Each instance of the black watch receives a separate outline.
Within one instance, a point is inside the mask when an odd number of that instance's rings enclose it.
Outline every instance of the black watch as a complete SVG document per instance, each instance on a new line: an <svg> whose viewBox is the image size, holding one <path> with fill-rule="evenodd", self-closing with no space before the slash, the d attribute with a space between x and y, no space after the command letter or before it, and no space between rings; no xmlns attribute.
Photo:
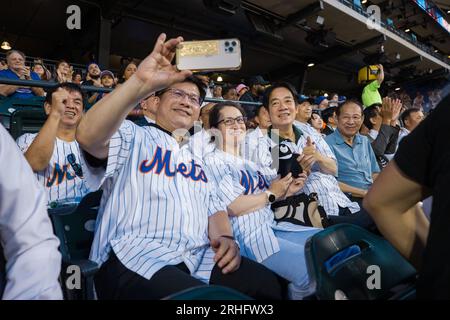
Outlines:
<svg viewBox="0 0 450 320"><path fill-rule="evenodd" d="M265 192L267 196L267 198L270 204L274 203L276 199L276 198L275 194L271 192L268 190L265 191Z"/></svg>

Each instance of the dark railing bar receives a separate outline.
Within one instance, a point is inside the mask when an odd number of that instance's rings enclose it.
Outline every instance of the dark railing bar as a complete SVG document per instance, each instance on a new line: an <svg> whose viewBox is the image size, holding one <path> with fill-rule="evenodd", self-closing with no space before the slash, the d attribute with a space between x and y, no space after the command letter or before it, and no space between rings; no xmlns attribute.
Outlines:
<svg viewBox="0 0 450 320"><path fill-rule="evenodd" d="M0 77L0 84L12 85L21 86L35 87L39 87L47 89L51 89L57 86L59 83L51 81L34 80L30 80L14 79L4 78ZM259 102L236 101L232 100L225 100L209 97L207 97L203 100L206 102L213 102L217 103L222 102L231 102L248 105L253 105L258 106L262 104ZM105 88L93 86L87 86L81 85L81 89L84 91L93 92L103 92L108 93L114 90L110 88Z"/></svg>

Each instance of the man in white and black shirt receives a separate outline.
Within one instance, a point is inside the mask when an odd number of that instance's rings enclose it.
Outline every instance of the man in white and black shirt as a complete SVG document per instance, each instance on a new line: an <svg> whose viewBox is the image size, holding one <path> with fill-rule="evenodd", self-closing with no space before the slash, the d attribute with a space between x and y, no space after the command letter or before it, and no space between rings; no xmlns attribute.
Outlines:
<svg viewBox="0 0 450 320"><path fill-rule="evenodd" d="M88 172L78 144L75 139L76 128L83 114L84 103L82 90L78 85L70 83L62 83L54 90L47 94L44 106L48 118L38 134L25 134L19 137L16 142L36 175L40 185L47 191L48 202L58 201L71 198L80 200L86 194L97 189L98 184L89 178Z"/></svg>

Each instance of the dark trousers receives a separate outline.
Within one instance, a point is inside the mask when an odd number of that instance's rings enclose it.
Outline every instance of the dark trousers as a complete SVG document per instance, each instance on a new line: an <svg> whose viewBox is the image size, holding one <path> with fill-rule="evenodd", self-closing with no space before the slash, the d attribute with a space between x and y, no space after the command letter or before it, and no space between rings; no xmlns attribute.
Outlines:
<svg viewBox="0 0 450 320"><path fill-rule="evenodd" d="M112 251L109 260L104 263L95 277L95 286L99 299L105 299L109 300L114 299L126 300L130 299L139 300L147 299L151 300L164 298L164 297L195 286L206 286L207 284L191 276L189 270L184 263L172 266L165 266L157 272L148 280L125 267L118 259ZM231 288L241 292L255 299L262 299L279 300L284 297L283 281L277 277L278 276L262 265L242 257L240 268L235 272L224 275L220 269L215 265L211 273L210 284L223 286Z"/></svg>
<svg viewBox="0 0 450 320"><path fill-rule="evenodd" d="M328 216L330 224L331 225L342 223L348 223L357 225L361 227L374 233L379 234L376 225L371 217L368 213L363 207L361 198L353 198L352 201L358 202L360 207L360 211L352 214L349 208L345 208L339 207L339 216L330 215Z"/></svg>

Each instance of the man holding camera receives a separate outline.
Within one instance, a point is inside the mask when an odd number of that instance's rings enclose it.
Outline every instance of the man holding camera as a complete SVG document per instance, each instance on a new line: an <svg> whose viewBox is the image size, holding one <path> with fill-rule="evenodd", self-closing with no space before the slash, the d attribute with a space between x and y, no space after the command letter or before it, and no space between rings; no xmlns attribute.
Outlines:
<svg viewBox="0 0 450 320"><path fill-rule="evenodd" d="M40 80L40 77L34 72L30 70L30 67L25 66L25 55L23 52L16 50L11 50L6 53L6 58L8 69L0 71L0 78L3 78L19 80ZM0 84L0 95L8 97L22 99L26 99L31 98L35 96L45 96L43 88L31 87L21 87L14 85L10 85Z"/></svg>

